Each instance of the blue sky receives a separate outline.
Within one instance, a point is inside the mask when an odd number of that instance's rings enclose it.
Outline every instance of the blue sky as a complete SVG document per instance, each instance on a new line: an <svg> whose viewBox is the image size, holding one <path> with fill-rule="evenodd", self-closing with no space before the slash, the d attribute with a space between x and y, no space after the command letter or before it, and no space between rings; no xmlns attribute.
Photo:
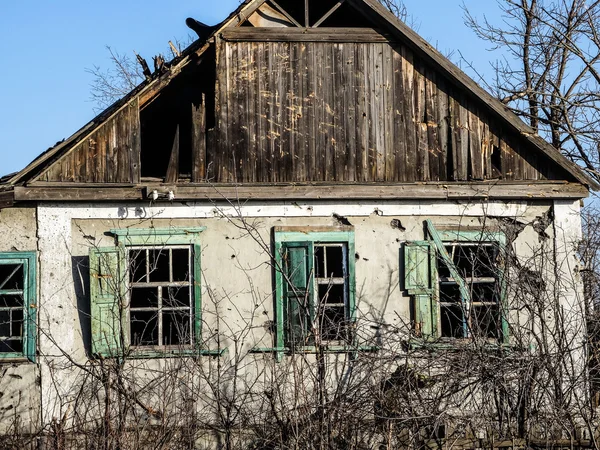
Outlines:
<svg viewBox="0 0 600 450"><path fill-rule="evenodd" d="M23 0L16 2L0 1L0 54L3 58L0 81L0 175L19 170L57 141L67 138L95 116L94 105L90 100L90 86L93 78L85 69L95 66L109 67L107 45L122 53L137 51L150 62L153 55L166 51L169 40L184 39L193 33L185 25L185 18L192 17L208 24L218 23L240 4L238 0L177 0L170 2L159 0L104 0L100 3L82 0ZM486 45L478 40L463 24L462 0L404 0L419 33L445 54L455 51L451 59L456 62L460 57L457 50L480 71L485 72L496 56L486 51ZM465 5L479 16L486 14L491 17L498 14L496 2L491 0L464 0Z"/></svg>

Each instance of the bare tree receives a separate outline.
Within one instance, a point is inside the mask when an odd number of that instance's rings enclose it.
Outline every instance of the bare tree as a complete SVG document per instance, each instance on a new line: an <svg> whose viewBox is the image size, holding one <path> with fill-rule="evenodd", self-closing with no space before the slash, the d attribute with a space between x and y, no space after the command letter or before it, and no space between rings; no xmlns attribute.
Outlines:
<svg viewBox="0 0 600 450"><path fill-rule="evenodd" d="M408 16L408 12L406 6L402 0L378 0L395 15L403 21L407 22Z"/></svg>
<svg viewBox="0 0 600 450"><path fill-rule="evenodd" d="M592 0L572 0L556 2L541 0L497 0L499 12L495 17L502 18L497 21L474 17L465 7L465 22L479 37L492 45L492 49L501 52L500 60L493 64L495 78L487 83L500 100L520 116L538 133L572 160L582 166L595 179L600 180L600 136L598 130L600 106L600 2Z"/></svg>

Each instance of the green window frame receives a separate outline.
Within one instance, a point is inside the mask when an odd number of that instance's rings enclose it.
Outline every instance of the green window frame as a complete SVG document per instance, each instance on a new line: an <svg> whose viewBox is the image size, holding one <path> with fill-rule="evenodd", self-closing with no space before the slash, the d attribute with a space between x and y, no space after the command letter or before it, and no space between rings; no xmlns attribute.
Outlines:
<svg viewBox="0 0 600 450"><path fill-rule="evenodd" d="M314 351L317 343L331 350L345 350L353 338L351 325L356 321L355 288L355 252L354 229L350 227L331 229L314 229L303 227L275 227L274 231L276 296L275 301L276 331L274 350L280 353L287 351Z"/></svg>
<svg viewBox="0 0 600 450"><path fill-rule="evenodd" d="M103 357L121 357L127 355L138 357L157 357L222 353L204 349L202 345L201 253L200 236L205 227L139 228L111 229L110 233L115 236L117 246L90 249L90 283L92 334L92 355ZM167 335L162 324L170 318L190 308L190 318L182 322L190 320L187 342L177 345L166 345ZM167 277L154 282L149 272L134 280L134 273L139 273L137 255L142 254L146 262L153 254L166 256ZM150 315L153 326L158 329L156 336L157 344L151 343L135 336L137 324L130 326L143 314ZM175 279L175 252L183 253L187 252L188 266L186 277ZM172 289L188 290L189 306L168 304ZM146 290L148 296L153 295L157 303L143 307L131 296L134 290L139 291ZM162 270L157 263L153 270Z"/></svg>
<svg viewBox="0 0 600 450"><path fill-rule="evenodd" d="M36 282L36 265L37 261L35 252L6 252L0 254L0 359L26 359L32 362L36 362L37 317Z"/></svg>
<svg viewBox="0 0 600 450"><path fill-rule="evenodd" d="M482 337L489 341L508 343L509 336L504 269L501 256L506 244L505 234L498 232L474 231L445 231L437 230L431 220L426 220L427 240L406 243L404 254L404 273L405 290L413 297L414 331L416 336L427 341L448 341L467 340L476 337ZM471 273L467 276L469 269L456 262L462 252L464 261L469 261L466 252L471 255ZM477 255L477 261L481 262L485 257L490 261L486 264L475 264L473 260L474 251ZM496 319L492 327L487 321L496 315ZM449 254L448 249L454 250Z"/></svg>

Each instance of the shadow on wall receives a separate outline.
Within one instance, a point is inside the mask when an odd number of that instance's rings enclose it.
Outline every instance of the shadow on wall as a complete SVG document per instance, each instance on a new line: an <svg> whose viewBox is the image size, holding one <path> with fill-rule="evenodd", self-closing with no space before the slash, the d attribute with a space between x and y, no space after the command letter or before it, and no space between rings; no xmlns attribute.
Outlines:
<svg viewBox="0 0 600 450"><path fill-rule="evenodd" d="M84 347L87 355L91 355L91 320L90 301L89 262L89 256L74 256L72 259L72 273L77 304L78 313Z"/></svg>

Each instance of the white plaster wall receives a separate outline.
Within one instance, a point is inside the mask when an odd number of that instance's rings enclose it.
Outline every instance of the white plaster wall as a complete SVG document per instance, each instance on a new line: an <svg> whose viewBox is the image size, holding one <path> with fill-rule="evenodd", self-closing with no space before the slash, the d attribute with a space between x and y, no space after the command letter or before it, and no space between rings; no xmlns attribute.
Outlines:
<svg viewBox="0 0 600 450"><path fill-rule="evenodd" d="M39 365L31 362L4 362L0 359L0 433L10 432L17 423L26 432L35 430L40 421L40 400ZM0 210L0 252L25 251L37 252L37 235L36 208L8 208Z"/></svg>
<svg viewBox="0 0 600 450"><path fill-rule="evenodd" d="M43 411L44 424L69 412L76 394L73 390L74 380L80 373L73 365L88 363L84 345L85 332L87 271L85 260L91 246L111 246L115 241L105 234L109 229L124 227L207 226L202 234L203 306L206 332L218 330L230 337L247 330L240 343L226 338L221 346L238 346L242 350L273 345L267 324L273 317L272 279L269 257L239 225L240 216L254 226L260 239L269 244L271 228L275 226L334 226L337 222L333 214L346 217L355 228L356 252L356 288L360 319L369 320L368 334L378 329L401 329L401 323L410 321L410 300L400 288L399 280L402 269L400 250L404 241L424 239L423 221L430 218L438 228L480 229L494 225L496 218L504 218L524 224L530 223L549 210L552 202L520 203L493 202L485 203L441 202L320 202L307 203L284 202L264 204L248 202L242 205L197 203L148 205L142 204L82 205L40 204L38 208L40 267L40 327L48 332L40 335ZM575 204L557 203L557 220L569 241L576 239L581 229ZM537 235L529 229L516 247L523 254ZM405 230L391 228L391 219L399 219ZM259 360L268 356L248 356ZM572 296L574 306L578 301Z"/></svg>

